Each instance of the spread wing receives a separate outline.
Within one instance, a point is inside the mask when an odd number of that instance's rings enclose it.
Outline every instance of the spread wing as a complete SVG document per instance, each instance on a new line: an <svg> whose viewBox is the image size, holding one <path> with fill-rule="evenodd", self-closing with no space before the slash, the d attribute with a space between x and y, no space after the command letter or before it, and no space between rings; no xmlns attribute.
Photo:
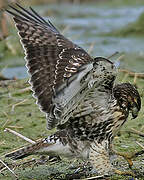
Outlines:
<svg viewBox="0 0 144 180"><path fill-rule="evenodd" d="M43 111L47 114L48 124L48 128L50 129L56 125L55 120L56 116L53 111L54 107L60 103L54 104L54 102L58 102L55 99L61 90L65 88L68 84L72 82L76 75L80 73L85 69L87 69L86 65L91 63L94 60L81 48L67 39L62 35L60 33L49 20L47 21L39 15L38 15L31 7L29 11L25 9L16 3L17 7L10 6L13 11L7 10L7 12L13 15L13 18L19 33L20 39L21 37L21 42L25 51L26 66L31 77L30 82L32 86L32 89L37 100L37 102L40 106L42 111ZM72 95L74 93L71 91Z"/></svg>

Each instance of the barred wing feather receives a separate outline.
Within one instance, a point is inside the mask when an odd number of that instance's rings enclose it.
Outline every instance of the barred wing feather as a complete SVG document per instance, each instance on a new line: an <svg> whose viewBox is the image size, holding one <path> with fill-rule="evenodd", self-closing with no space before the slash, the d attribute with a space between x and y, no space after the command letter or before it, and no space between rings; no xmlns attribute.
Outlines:
<svg viewBox="0 0 144 180"><path fill-rule="evenodd" d="M50 21L46 21L31 8L30 7L30 11L26 10L17 3L18 8L10 6L13 11L7 10L8 13L12 14L21 39L21 42L24 48L26 56L25 58L26 60L28 71L31 77L30 82L32 86L32 89L37 100L37 102L40 106L42 111L43 111L47 114L48 124L49 129L53 128L56 124L56 117L53 111L56 106L60 106L59 101L56 105L57 101L55 99L58 95L59 91L67 87L68 83L71 83L74 78L79 73L84 69L86 64L90 64L93 60L83 49L76 45L59 33L59 32Z"/></svg>

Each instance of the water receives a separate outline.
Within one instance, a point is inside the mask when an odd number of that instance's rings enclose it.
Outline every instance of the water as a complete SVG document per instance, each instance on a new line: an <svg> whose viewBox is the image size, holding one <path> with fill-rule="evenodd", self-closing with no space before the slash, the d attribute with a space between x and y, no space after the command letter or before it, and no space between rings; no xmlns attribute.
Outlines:
<svg viewBox="0 0 144 180"><path fill-rule="evenodd" d="M132 53L139 54L143 55L144 49L143 41L144 43L144 38L132 37L123 37L125 38L117 37L108 37L98 35L101 33L110 32L117 29L121 28L125 26L129 23L134 22L144 10L144 6L129 6L125 7L121 6L116 8L116 7L91 5L66 5L50 5L46 7L36 7L37 10L40 11L40 14L46 14L46 12L53 11L52 15L50 16L50 20L62 31L63 27L69 27L69 30L64 33L65 36L69 38L87 51L90 46L92 42L95 44L92 52L91 53L92 56L109 56L117 51L127 53ZM2 72L7 77L11 77L15 76L19 78L23 78L27 77L26 67L15 67L11 68L9 67ZM125 63L124 67L136 71L143 72L144 66L140 66L135 63L131 61Z"/></svg>
<svg viewBox="0 0 144 180"><path fill-rule="evenodd" d="M6 68L2 71L2 75L3 74L8 78L16 77L17 78L22 79L27 77L28 75L27 70L25 66L19 66L21 67L16 67Z"/></svg>

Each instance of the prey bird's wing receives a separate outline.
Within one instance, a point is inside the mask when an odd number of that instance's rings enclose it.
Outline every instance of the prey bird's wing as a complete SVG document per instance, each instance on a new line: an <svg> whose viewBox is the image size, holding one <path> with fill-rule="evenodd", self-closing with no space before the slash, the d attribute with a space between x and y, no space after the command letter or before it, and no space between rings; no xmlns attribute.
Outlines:
<svg viewBox="0 0 144 180"><path fill-rule="evenodd" d="M64 91L62 90L75 79L79 73L85 69L89 70L86 65L91 63L93 60L84 50L64 37L57 29L49 20L47 21L38 14L31 7L29 11L25 9L18 4L15 5L18 7L10 6L11 10L5 10L12 15L20 36L23 47L25 51L26 66L31 77L30 82L32 86L32 89L39 105L42 111L46 113L49 120L50 113L54 110L52 109L59 104L60 107L60 102L55 102L58 104L54 104L54 99L58 96L59 91ZM50 118L48 126L49 129L55 126L54 119L55 119L54 115ZM70 93L73 94L73 90ZM65 93L69 93L68 91Z"/></svg>

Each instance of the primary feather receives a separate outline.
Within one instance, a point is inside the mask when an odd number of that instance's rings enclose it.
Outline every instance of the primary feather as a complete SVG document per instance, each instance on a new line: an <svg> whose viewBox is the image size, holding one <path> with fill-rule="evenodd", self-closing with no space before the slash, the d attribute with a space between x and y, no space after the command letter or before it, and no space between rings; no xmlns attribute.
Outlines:
<svg viewBox="0 0 144 180"><path fill-rule="evenodd" d="M36 98L37 102L40 106L42 111L46 112L48 123L48 128L51 129L56 125L55 122L58 121L51 112L55 107L60 108L58 104L54 103L55 98L61 89L65 88L75 74L80 72L83 68L82 67L87 64L92 62L93 60L83 49L76 45L59 33L59 32L50 21L46 21L40 16L30 7L30 11L24 9L24 8L17 4L20 9L19 10L12 6L9 6L16 12L6 10L14 16L14 20L16 24L17 30L18 28L20 39L21 37L21 42L25 50L27 66L28 67L28 71L31 76L30 82Z"/></svg>

